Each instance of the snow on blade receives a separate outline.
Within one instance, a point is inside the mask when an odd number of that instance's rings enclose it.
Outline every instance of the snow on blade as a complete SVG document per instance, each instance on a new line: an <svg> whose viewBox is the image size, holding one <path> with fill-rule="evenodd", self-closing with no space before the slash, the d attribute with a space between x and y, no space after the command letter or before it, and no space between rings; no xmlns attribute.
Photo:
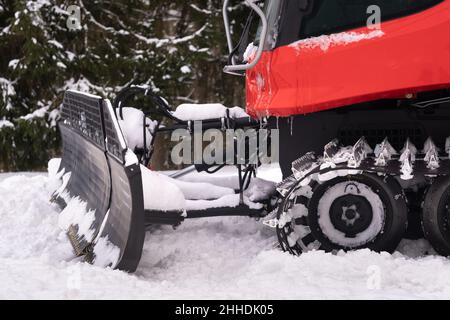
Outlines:
<svg viewBox="0 0 450 320"><path fill-rule="evenodd" d="M65 169L63 169L60 174L62 175L62 183L60 187L56 190L54 194L58 196L60 196L67 201L71 198L69 196L66 192L65 194L65 190L69 181L71 176L71 172L64 173L65 171ZM57 179L58 175L53 176ZM50 173L49 176L51 179Z"/></svg>
<svg viewBox="0 0 450 320"><path fill-rule="evenodd" d="M76 234L80 237L84 237L88 243L94 239L95 231L92 227L95 220L95 210L88 210L86 202L82 201L79 197L75 197L68 200L67 205L61 212L59 216L58 223L60 228L67 231L71 225L77 225L78 229Z"/></svg>
<svg viewBox="0 0 450 320"><path fill-rule="evenodd" d="M63 198L66 203L66 207L60 212L58 219L58 225L60 229L67 231L71 225L75 225L78 227L77 234L80 238L83 237L89 242L93 240L95 235L95 231L92 227L95 220L95 210L87 210L87 203L78 197L71 197L66 190L66 188L71 176L71 172L67 172L66 174L63 168L59 173L58 171L61 159L57 158L48 161L48 173L49 185L56 185L62 177L62 182L59 187L53 194Z"/></svg>
<svg viewBox="0 0 450 320"><path fill-rule="evenodd" d="M127 149L126 153L125 154L125 166L128 167L132 165L136 164L139 162L137 157L135 153L130 149Z"/></svg>
<svg viewBox="0 0 450 320"><path fill-rule="evenodd" d="M97 241L94 246L94 253L95 257L93 263L95 266L104 267L109 267L114 268L117 264L119 260L120 256L120 249L109 241L107 236L105 237L100 237Z"/></svg>
<svg viewBox="0 0 450 320"><path fill-rule="evenodd" d="M380 30L375 30L368 32L344 32L340 33L309 38L298 41L289 46L297 50L306 49L314 49L319 47L322 51L326 51L330 48L336 46L349 44L380 37L384 36L384 32Z"/></svg>
<svg viewBox="0 0 450 320"><path fill-rule="evenodd" d="M48 174L50 178L53 178L58 176L58 171L60 167L61 161L63 159L59 158L52 158L48 163Z"/></svg>

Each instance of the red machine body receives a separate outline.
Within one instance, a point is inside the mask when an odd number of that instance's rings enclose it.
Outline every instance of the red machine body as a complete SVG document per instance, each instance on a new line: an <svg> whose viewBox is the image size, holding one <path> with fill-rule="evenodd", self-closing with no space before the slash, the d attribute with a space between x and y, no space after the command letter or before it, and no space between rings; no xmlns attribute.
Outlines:
<svg viewBox="0 0 450 320"><path fill-rule="evenodd" d="M262 57L255 67L246 73L247 112L256 117L271 116L284 117L293 115L306 114L368 101L390 98L399 98L420 92L450 87L450 1L445 1L426 10L404 17L381 23L379 30L364 27L351 30L344 33L301 40L288 45L281 46L271 51L264 51Z"/></svg>

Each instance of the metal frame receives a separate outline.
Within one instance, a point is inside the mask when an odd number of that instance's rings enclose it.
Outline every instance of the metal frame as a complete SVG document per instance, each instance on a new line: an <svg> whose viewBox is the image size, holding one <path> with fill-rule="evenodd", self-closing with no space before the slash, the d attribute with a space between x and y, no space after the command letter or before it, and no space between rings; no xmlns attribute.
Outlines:
<svg viewBox="0 0 450 320"><path fill-rule="evenodd" d="M187 219L192 219L216 217L221 217L242 216L254 218L262 218L267 215L266 208L258 209L253 209L244 204L240 204L235 207L217 207L200 210L188 210L184 213L180 211L167 211L167 212L152 210L144 210L144 215L145 227L148 228L153 225L169 225L176 228ZM268 202L261 204L269 205Z"/></svg>
<svg viewBox="0 0 450 320"><path fill-rule="evenodd" d="M132 86L122 89L113 104L112 110L116 110L117 117L123 118L123 114L122 109L127 105L127 101L135 96L141 95L148 98L153 111L144 113L143 118L144 125L143 136L143 140L146 141L146 129L145 120L148 115L155 113L174 122L171 126L159 126L159 121L153 133L154 137L159 133L171 132L178 129L186 129L192 131L193 122L180 120L174 116L171 108L167 101L156 94L149 88L145 88L137 86ZM211 119L202 121L202 129L205 130L212 128L222 129L220 130L243 128L261 128L267 125L266 119L261 120L257 120L250 118L231 118L228 111L224 118ZM248 163L241 165L235 164L238 171L239 183L240 204L244 206L243 193L248 187L253 176L255 176L255 169L253 164ZM212 174L222 169L225 165L194 164L169 175L173 178L179 178L194 171ZM144 156L138 160L140 163L146 166L150 163L152 155L153 145L148 150L145 142L144 144ZM242 215L239 210L230 210L226 207L219 210L214 210L213 216L222 215ZM256 216L255 211L246 215ZM208 216L202 209L203 214L197 216ZM153 137L152 144L157 140ZM265 210L252 210L262 212ZM188 212L188 218L190 217Z"/></svg>
<svg viewBox="0 0 450 320"><path fill-rule="evenodd" d="M253 10L257 13L260 18L262 22L262 28L260 36L259 45L256 54L255 58L250 63L246 64L235 64L234 57L231 58L232 65L226 65L223 70L226 73L234 74L239 71L245 71L251 69L258 63L261 58L263 51L268 29L267 19L264 13L261 9L256 3L257 0L245 0L245 3ZM233 44L231 36L229 21L227 12L228 8L229 0L224 0L223 7L223 17L226 35L228 48L231 55L233 51Z"/></svg>

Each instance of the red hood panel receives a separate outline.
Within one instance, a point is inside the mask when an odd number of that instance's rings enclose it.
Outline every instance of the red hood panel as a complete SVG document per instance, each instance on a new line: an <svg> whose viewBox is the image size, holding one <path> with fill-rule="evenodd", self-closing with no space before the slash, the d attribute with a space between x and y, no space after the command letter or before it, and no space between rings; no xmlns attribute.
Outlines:
<svg viewBox="0 0 450 320"><path fill-rule="evenodd" d="M346 33L304 40L288 46L279 47L273 51L264 52L262 58L254 68L248 71L246 79L247 111L254 117L273 116L286 116L309 113L377 99L401 97L406 94L441 88L450 87L450 0L425 11L403 18L386 22L381 25L381 31L361 28Z"/></svg>

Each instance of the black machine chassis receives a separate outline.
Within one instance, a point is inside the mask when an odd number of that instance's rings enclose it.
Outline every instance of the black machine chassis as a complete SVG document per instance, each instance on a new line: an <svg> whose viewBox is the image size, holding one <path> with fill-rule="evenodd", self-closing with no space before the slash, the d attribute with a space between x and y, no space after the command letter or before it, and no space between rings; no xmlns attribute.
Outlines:
<svg viewBox="0 0 450 320"><path fill-rule="evenodd" d="M284 179L291 174L291 163L308 152L322 153L325 145L332 140L337 138L343 146L353 145L363 136L372 148L387 137L392 146L399 152L408 138L418 147L423 145L427 138L431 137L439 148L444 151L446 138L450 135L449 127L450 119L450 90L439 91L426 93L415 99L389 100L382 100L347 106L305 115L298 115L286 118L269 118L269 127L279 129L280 139L280 164ZM435 104L427 104L426 101L435 101L438 97L442 102Z"/></svg>

